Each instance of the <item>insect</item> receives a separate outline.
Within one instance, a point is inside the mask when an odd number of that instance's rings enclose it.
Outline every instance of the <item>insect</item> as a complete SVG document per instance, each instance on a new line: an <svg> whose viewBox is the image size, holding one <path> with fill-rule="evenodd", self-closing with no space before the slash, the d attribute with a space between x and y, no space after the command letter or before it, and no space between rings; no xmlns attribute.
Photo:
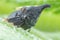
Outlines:
<svg viewBox="0 0 60 40"><path fill-rule="evenodd" d="M34 26L37 21L38 18L42 11L46 8L50 7L50 5L48 4L44 4L46 5L38 6L32 6L26 7L26 6L19 9L19 10L12 12L12 13L9 17L8 15L7 21L14 24L15 26L23 28L25 30L29 29Z"/></svg>

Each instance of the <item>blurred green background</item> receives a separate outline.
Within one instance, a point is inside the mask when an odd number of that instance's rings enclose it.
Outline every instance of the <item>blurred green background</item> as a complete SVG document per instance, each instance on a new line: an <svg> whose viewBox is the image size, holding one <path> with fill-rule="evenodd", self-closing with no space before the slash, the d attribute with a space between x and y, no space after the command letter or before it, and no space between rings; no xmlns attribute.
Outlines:
<svg viewBox="0 0 60 40"><path fill-rule="evenodd" d="M60 0L0 0L0 16L4 16L5 14L6 18L9 14L10 16L10 13L14 11L16 7L25 6L38 5L46 4L50 4L52 6L50 8L44 9L42 13L38 19L38 20L34 28L40 31L45 32L60 32ZM33 32L33 29L32 30ZM57 39L56 38L56 40L57 40Z"/></svg>

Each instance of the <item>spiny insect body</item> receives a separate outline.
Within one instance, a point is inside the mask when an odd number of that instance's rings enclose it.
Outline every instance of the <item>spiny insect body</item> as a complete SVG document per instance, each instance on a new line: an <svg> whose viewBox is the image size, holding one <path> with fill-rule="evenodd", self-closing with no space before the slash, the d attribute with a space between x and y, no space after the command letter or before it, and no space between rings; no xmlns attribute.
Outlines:
<svg viewBox="0 0 60 40"><path fill-rule="evenodd" d="M38 18L41 13L45 8L50 7L50 5L47 4L40 6L31 6L27 7L27 6L20 8L18 8L20 9L13 12L12 13L7 19L7 21L14 24L15 26L23 28L25 30L29 29L34 26L37 21Z"/></svg>

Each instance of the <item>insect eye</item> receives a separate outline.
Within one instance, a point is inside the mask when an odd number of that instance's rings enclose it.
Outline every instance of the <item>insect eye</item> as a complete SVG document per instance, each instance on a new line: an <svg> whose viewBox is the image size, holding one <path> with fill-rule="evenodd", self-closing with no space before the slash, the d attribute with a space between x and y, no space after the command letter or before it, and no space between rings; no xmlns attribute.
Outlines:
<svg viewBox="0 0 60 40"><path fill-rule="evenodd" d="M27 15L24 15L23 18L26 19Z"/></svg>

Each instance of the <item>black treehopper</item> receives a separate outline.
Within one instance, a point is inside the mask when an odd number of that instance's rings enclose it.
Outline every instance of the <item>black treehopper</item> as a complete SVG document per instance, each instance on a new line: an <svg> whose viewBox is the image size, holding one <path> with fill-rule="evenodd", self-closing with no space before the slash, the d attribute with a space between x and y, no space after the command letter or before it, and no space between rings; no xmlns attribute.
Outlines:
<svg viewBox="0 0 60 40"><path fill-rule="evenodd" d="M44 9L50 7L50 5L48 4L44 4L46 5L38 6L33 6L25 7L27 6L20 8L20 9L13 12L12 13L9 17L8 15L7 21L14 24L15 26L23 28L24 30L29 29L34 26L37 21L37 19L41 13Z"/></svg>

